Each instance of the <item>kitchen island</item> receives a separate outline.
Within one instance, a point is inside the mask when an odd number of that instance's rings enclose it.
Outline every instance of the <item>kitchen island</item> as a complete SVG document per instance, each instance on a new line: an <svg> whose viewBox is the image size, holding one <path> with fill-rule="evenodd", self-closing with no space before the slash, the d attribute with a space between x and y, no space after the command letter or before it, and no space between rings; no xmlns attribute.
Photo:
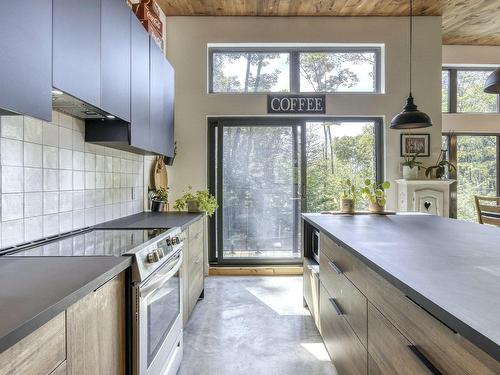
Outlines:
<svg viewBox="0 0 500 375"><path fill-rule="evenodd" d="M334 362L341 372L368 373L404 373L398 366L404 363L408 373L425 373L430 370L458 374L485 373L500 374L500 229L429 215L341 215L303 214L305 233L310 232L310 227L320 231L319 292L319 327ZM310 267L307 244L308 239L304 237L306 261ZM344 341L343 349L338 346L338 341ZM390 350L393 354L385 356L386 350Z"/></svg>

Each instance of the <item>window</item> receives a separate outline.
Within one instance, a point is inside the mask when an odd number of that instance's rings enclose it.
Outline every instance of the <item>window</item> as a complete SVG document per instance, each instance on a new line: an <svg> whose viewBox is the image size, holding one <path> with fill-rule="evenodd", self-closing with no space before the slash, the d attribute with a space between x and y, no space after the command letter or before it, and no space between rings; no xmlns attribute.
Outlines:
<svg viewBox="0 0 500 375"><path fill-rule="evenodd" d="M343 92L353 92L376 93L381 91L381 53L382 47L324 47L320 48L304 47L260 47L209 47L209 93L292 92L320 92L324 93Z"/></svg>
<svg viewBox="0 0 500 375"><path fill-rule="evenodd" d="M499 112L499 95L488 94L483 92L484 83L493 70L493 68L489 69L481 68L454 68L448 67L443 69L442 74L442 111L450 113L495 113Z"/></svg>

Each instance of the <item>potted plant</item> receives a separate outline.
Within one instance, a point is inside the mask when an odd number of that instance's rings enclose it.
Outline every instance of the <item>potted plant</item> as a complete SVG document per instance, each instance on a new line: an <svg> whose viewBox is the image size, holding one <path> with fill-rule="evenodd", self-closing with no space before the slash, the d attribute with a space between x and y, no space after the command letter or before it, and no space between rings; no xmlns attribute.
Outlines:
<svg viewBox="0 0 500 375"><path fill-rule="evenodd" d="M425 172L425 176L429 178L433 178L440 179L446 178L447 169L452 170L456 170L455 166L447 160L445 160L446 150L441 150L440 154L437 160L435 165L430 166L426 168Z"/></svg>
<svg viewBox="0 0 500 375"><path fill-rule="evenodd" d="M419 154L420 153L416 153L412 156L408 155L405 155L405 159L403 163L402 162L403 170L403 178L406 180L416 180L418 177L418 173L419 169L423 167L423 164L419 161L416 160Z"/></svg>
<svg viewBox="0 0 500 375"><path fill-rule="evenodd" d="M168 201L168 188L159 187L153 194L151 200L151 211L156 212L160 212L164 211Z"/></svg>
<svg viewBox="0 0 500 375"><path fill-rule="evenodd" d="M370 212L375 213L380 213L384 212L384 207L386 203L387 196L385 191L390 188L390 184L387 180L382 183L378 183L367 178L364 183L365 185L361 190L361 192L366 199L368 199L369 207Z"/></svg>
<svg viewBox="0 0 500 375"><path fill-rule="evenodd" d="M174 208L179 211L185 210L187 208L187 212L205 212L208 216L212 216L215 211L218 207L217 199L207 191L209 190L201 190L196 192L192 192L192 188L193 187L189 186L187 191L184 192L183 196L175 201Z"/></svg>
<svg viewBox="0 0 500 375"><path fill-rule="evenodd" d="M357 193L357 189L350 179L346 179L343 183L343 186L341 198L341 212L344 213L353 214L355 211L355 206Z"/></svg>

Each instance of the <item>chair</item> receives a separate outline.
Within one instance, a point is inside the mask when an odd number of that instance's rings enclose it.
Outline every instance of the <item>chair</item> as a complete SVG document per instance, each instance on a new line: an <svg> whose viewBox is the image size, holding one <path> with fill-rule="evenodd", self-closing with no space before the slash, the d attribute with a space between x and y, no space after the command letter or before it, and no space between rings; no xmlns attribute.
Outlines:
<svg viewBox="0 0 500 375"><path fill-rule="evenodd" d="M475 202L478 218L479 224L488 224L498 226L500 226L500 197L474 196Z"/></svg>

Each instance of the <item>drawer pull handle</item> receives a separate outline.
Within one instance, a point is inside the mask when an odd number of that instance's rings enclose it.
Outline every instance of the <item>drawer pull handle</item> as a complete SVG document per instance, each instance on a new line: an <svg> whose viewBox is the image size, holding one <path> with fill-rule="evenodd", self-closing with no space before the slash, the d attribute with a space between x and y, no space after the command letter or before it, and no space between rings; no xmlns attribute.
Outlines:
<svg viewBox="0 0 500 375"><path fill-rule="evenodd" d="M338 274L343 274L343 271L334 263L336 262L330 261L329 260L329 264L332 269Z"/></svg>
<svg viewBox="0 0 500 375"><path fill-rule="evenodd" d="M342 310L335 299L336 298L329 298L329 300L332 305L338 316L344 315L343 311Z"/></svg>
<svg viewBox="0 0 500 375"><path fill-rule="evenodd" d="M437 375L442 375L442 374L425 356L416 346L417 345L408 345L408 347L412 352L420 361L432 374Z"/></svg>

